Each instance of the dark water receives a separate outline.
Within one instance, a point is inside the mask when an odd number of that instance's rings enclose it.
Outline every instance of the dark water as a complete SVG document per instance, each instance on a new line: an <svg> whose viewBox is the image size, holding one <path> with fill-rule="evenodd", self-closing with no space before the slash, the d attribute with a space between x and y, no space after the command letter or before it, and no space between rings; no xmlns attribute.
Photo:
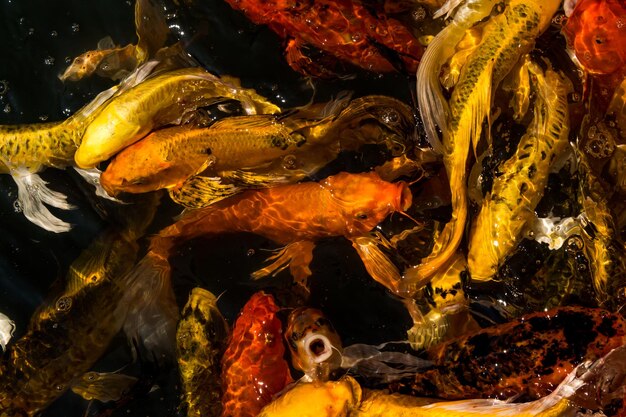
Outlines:
<svg viewBox="0 0 626 417"><path fill-rule="evenodd" d="M0 124L31 123L64 119L114 82L94 76L78 82L64 84L57 78L72 58L96 46L99 40L108 35L119 45L136 42L133 20L134 3L121 0L58 1L36 0L3 0L0 4L0 82L6 91L0 96ZM69 212L51 209L54 215L75 225L69 233L54 234L40 229L14 209L17 187L8 175L0 175L0 310L17 323L16 339L22 335L33 311L42 301L52 283L65 275L70 264L108 226L94 208L91 191L74 172L48 169L41 176L78 208ZM184 40L188 51L205 67L214 73L233 75L283 107L302 105L310 100L312 92L305 79L291 70L284 61L281 41L268 29L254 26L220 0L207 0L191 9L176 9L168 3L174 39ZM403 339L410 322L403 306L368 276L348 241L341 239L330 239L319 243L311 267L313 271L310 305L323 309L348 345L356 342L373 343ZM268 254L265 250L277 247L270 242L252 235L221 237L219 243L210 239L198 239L181 248L173 260L173 283L179 305L183 306L191 288L200 285L222 296L219 307L231 323L250 295L262 287L273 291L290 278L285 275L255 283L249 281L249 274L260 267ZM150 376L148 385L128 403L117 409L95 404L89 409L92 414L109 411L115 416L175 416L178 403L176 368L156 369L148 362L132 362L131 351L125 338L121 335L114 340L106 356L93 367L98 371L115 371L126 366L124 373ZM318 81L316 101L325 101L342 90L354 90L356 95L385 94L410 102L411 82L403 75L358 74L354 80ZM83 416L89 403L69 391L44 412L44 416ZM350 156L324 171L328 174L358 165ZM166 225L176 210L166 204L159 213L158 224ZM283 292L275 291L279 297L287 298Z"/></svg>

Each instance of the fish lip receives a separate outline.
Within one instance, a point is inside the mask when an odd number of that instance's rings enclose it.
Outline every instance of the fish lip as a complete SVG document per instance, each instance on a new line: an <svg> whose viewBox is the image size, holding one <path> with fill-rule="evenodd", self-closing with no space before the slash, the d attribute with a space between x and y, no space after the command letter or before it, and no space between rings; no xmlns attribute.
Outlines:
<svg viewBox="0 0 626 417"><path fill-rule="evenodd" d="M403 181L397 182L397 193L396 198L395 207L402 211L406 211L411 207L412 203L412 194L410 189L407 183Z"/></svg>

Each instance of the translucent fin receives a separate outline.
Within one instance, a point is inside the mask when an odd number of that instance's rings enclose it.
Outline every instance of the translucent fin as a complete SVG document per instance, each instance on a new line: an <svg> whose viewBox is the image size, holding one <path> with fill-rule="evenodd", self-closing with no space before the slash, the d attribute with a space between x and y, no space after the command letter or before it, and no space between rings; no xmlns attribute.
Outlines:
<svg viewBox="0 0 626 417"><path fill-rule="evenodd" d="M136 283L135 288L126 292L124 298L121 302L130 306L126 320L123 327L127 336L140 350L145 351L160 363L172 359L175 351L175 340L178 311L170 280L170 266L168 260L150 251L129 273L129 281Z"/></svg>
<svg viewBox="0 0 626 417"><path fill-rule="evenodd" d="M416 82L418 106L428 140L432 148L438 153L443 153L443 146L439 138L437 131L436 126L445 127L448 105L441 91L441 87L439 83L439 73L441 66L442 59L446 54L445 48L449 49L454 47L449 46L451 41L448 38L449 29L445 27L439 35L434 38L426 49L418 68Z"/></svg>
<svg viewBox="0 0 626 417"><path fill-rule="evenodd" d="M378 383L388 383L412 376L416 373L431 367L433 363L410 354L391 351L382 351L389 342L378 346L363 344L355 344L344 348L342 354L342 360L341 367L345 369L349 369L354 373L366 379L375 381Z"/></svg>
<svg viewBox="0 0 626 417"><path fill-rule="evenodd" d="M14 321L7 316L0 312L0 348L4 351L7 345L12 337L16 327Z"/></svg>
<svg viewBox="0 0 626 417"><path fill-rule="evenodd" d="M169 193L173 201L187 208L202 208L228 197L236 194L241 191L240 187L230 184L222 184L220 177L207 177L197 176L189 179L179 188L170 190Z"/></svg>
<svg viewBox="0 0 626 417"><path fill-rule="evenodd" d="M232 181L238 183L243 187L250 188L267 188L288 183L290 182L288 177L280 175L276 175L271 173L267 174L261 174L239 170L234 171L227 171L222 173L224 178L227 178Z"/></svg>
<svg viewBox="0 0 626 417"><path fill-rule="evenodd" d="M106 50L116 48L117 46L114 42L111 36L107 35L98 41L97 46L97 50Z"/></svg>
<svg viewBox="0 0 626 417"><path fill-rule="evenodd" d="M159 49L165 45L169 32L163 6L152 0L136 0L135 7L135 21L136 33L138 37L137 50L137 58L139 62L143 62L149 58L154 56Z"/></svg>
<svg viewBox="0 0 626 417"><path fill-rule="evenodd" d="M360 257L366 269L372 278L384 286L395 294L400 295L408 295L408 289L403 286L402 277L398 269L378 246L381 244L380 240L372 236L362 236L351 239L353 245Z"/></svg>
<svg viewBox="0 0 626 417"><path fill-rule="evenodd" d="M271 264L256 271L251 275L253 279L259 279L268 276L274 276L289 266L290 272L293 277L295 282L302 287L308 290L308 279L312 274L309 265L313 258L313 251L315 247L315 243L308 241L298 241L290 244L286 246L277 253L268 259L268 261L273 261Z"/></svg>
<svg viewBox="0 0 626 417"><path fill-rule="evenodd" d="M116 401L120 399L124 393L128 392L131 387L139 380L135 377L114 373L88 372L79 379L73 382L70 389L76 394L88 401L97 400L101 402Z"/></svg>
<svg viewBox="0 0 626 417"><path fill-rule="evenodd" d="M100 175L103 172L96 168L85 169L74 167L75 170L86 182L95 187L97 196L119 203L125 204L124 202L113 197L108 195L100 183Z"/></svg>
<svg viewBox="0 0 626 417"><path fill-rule="evenodd" d="M52 190L47 187L47 183L36 174L31 173L25 168L17 168L10 172L18 187L18 203L19 207L26 217L30 221L46 230L56 233L65 232L71 230L71 225L57 218L45 207L43 203L49 204L54 207L66 210L75 208L66 201L67 197L61 193Z"/></svg>
<svg viewBox="0 0 626 417"><path fill-rule="evenodd" d="M466 0L447 0L433 15L433 19L437 19L446 14L446 19L450 18L454 11L461 3Z"/></svg>

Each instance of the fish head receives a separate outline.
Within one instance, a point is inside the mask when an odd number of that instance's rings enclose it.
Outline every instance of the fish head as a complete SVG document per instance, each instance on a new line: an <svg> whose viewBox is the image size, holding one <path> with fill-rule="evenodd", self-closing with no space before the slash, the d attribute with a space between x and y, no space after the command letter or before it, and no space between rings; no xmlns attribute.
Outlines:
<svg viewBox="0 0 626 417"><path fill-rule="evenodd" d="M342 173L329 177L320 183L331 195L336 204L338 213L333 211L329 212L330 215L339 215L344 222L344 236L349 237L358 236L370 231L386 217L393 212L407 210L412 204L412 195L407 183L401 181L393 183L382 180L379 175L374 172L356 174Z"/></svg>
<svg viewBox="0 0 626 417"><path fill-rule="evenodd" d="M115 156L101 176L101 186L111 195L115 196L121 192L134 193L144 193L157 190L175 184L179 181L176 175L176 170L173 163L160 153L156 147L150 146L149 136L143 140L130 146Z"/></svg>
<svg viewBox="0 0 626 417"><path fill-rule="evenodd" d="M251 327L250 331L254 336L253 344L261 348L270 355L278 353L281 357L284 350L284 346L281 339L282 331L282 324L276 315L279 309L272 295L265 293L261 291L254 294L246 304L241 313L240 317L249 320Z"/></svg>
<svg viewBox="0 0 626 417"><path fill-rule="evenodd" d="M82 141L74 156L75 163L81 168L91 168L102 162L107 160L117 153L138 140L150 131L152 127L152 124L140 125L126 121L126 116L119 114L115 106L115 100L113 100L102 110L88 126L83 136Z"/></svg>
<svg viewBox="0 0 626 417"><path fill-rule="evenodd" d="M285 338L290 349L293 366L308 375L314 375L328 377L328 373L340 366L342 345L339 336L330 322L319 309L308 308L297 308L291 312L288 318L285 334Z"/></svg>

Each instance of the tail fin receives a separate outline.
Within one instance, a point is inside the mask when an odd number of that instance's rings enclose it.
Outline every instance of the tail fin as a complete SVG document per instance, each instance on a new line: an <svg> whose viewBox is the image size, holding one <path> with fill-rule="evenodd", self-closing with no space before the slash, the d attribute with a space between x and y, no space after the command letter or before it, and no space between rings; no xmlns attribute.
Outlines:
<svg viewBox="0 0 626 417"><path fill-rule="evenodd" d="M172 288L170 278L170 265L166 258L149 252L135 267L130 273L129 280L133 282L133 291L129 290L122 301L130 306L126 320L123 328L128 338L133 341L136 346L152 355L159 362L167 361L172 358L175 351L175 344L176 326L179 314Z"/></svg>

